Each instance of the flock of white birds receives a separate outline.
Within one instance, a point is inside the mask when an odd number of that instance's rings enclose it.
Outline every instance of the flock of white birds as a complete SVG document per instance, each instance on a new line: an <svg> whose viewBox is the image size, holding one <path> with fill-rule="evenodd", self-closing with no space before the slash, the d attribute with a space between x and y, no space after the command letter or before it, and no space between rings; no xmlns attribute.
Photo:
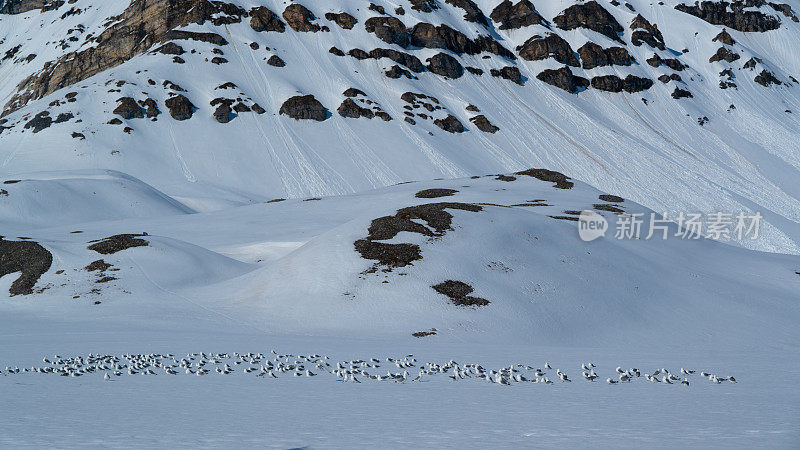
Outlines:
<svg viewBox="0 0 800 450"><path fill-rule="evenodd" d="M188 353L182 357L171 354L141 354L99 355L93 354L64 357L57 355L42 358L43 366L24 368L6 366L0 375L6 376L24 373L52 374L67 377L103 374L104 381L111 381L124 375L177 375L181 374L200 376L212 374L228 375L238 372L266 378L297 377L312 377L323 374L333 375L341 382L361 383L361 380L380 381L392 381L398 383L426 381L430 377L446 375L452 382L469 379L507 386L516 383L536 383L553 384L555 379L563 383L572 381L565 371L556 368L554 381L547 374L553 369L547 361L541 368L529 364L513 363L498 369L488 369L477 363L461 363L451 360L444 362L420 362L412 354L396 358L389 357L334 361L328 356L316 354L310 355L280 354L273 350L269 353ZM629 383L641 377L652 383L689 385L689 376L696 374L695 370L680 368L680 374L671 372L666 368L655 369L651 374L635 368L624 369L619 365L615 370L615 378L609 377L605 379L608 384ZM589 382L593 382L600 376L595 372L596 364L581 363L582 377ZM724 377L701 370L699 375L712 383L737 382L733 376ZM409 371L419 371L413 378ZM382 366L389 369L382 375Z"/></svg>

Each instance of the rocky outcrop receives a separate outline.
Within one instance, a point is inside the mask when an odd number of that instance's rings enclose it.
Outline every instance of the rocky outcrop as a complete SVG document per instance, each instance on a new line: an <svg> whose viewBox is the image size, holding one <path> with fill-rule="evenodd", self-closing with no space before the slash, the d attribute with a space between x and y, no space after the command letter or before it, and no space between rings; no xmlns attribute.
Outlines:
<svg viewBox="0 0 800 450"><path fill-rule="evenodd" d="M489 23L488 20L476 3L471 0L445 0L446 3L466 11L463 17L465 21L479 24L488 27Z"/></svg>
<svg viewBox="0 0 800 450"><path fill-rule="evenodd" d="M195 107L184 95L179 94L166 100L165 104L173 118L180 121L190 119L194 113Z"/></svg>
<svg viewBox="0 0 800 450"><path fill-rule="evenodd" d="M329 115L328 110L312 95L305 95L303 96L294 96L286 100L279 109L279 114L286 115L296 120L308 120L323 121L327 119Z"/></svg>
<svg viewBox="0 0 800 450"><path fill-rule="evenodd" d="M493 77L497 77L509 80L519 85L523 85L522 75L520 71L517 67L513 66L506 66L500 69L491 69L490 73Z"/></svg>
<svg viewBox="0 0 800 450"><path fill-rule="evenodd" d="M267 64L268 64L274 67L285 67L286 65L285 61L278 56L277 55L273 55L267 60Z"/></svg>
<svg viewBox="0 0 800 450"><path fill-rule="evenodd" d="M759 75L757 75L754 79L755 82L765 87L774 84L780 85L783 83L773 75L774 74L767 70L762 70Z"/></svg>
<svg viewBox="0 0 800 450"><path fill-rule="evenodd" d="M371 109L359 106L352 98L346 98L342 103L337 109L340 116L347 118L356 118L364 117L368 119L372 119L374 117L374 113Z"/></svg>
<svg viewBox="0 0 800 450"><path fill-rule="evenodd" d="M720 47L715 54L710 57L709 62L711 63L715 62L720 61L732 62L740 59L740 55L737 53L725 47Z"/></svg>
<svg viewBox="0 0 800 450"><path fill-rule="evenodd" d="M439 53L428 59L428 70L433 73L453 79L459 78L464 74L464 69L457 59L450 55L445 53Z"/></svg>
<svg viewBox="0 0 800 450"><path fill-rule="evenodd" d="M373 59L388 58L397 63L408 68L409 69L414 72L419 73L424 71L425 67L417 57L413 55L392 49L377 48L372 50L368 54L368 56Z"/></svg>
<svg viewBox="0 0 800 450"><path fill-rule="evenodd" d="M592 42L588 42L581 47L577 51L580 56L584 69L591 69L597 67L616 65L627 66L631 65L634 61L626 49L621 47L611 47L605 50L599 45Z"/></svg>
<svg viewBox="0 0 800 450"><path fill-rule="evenodd" d="M579 68L580 64L568 42L556 34L550 33L545 37L534 35L517 48L520 57L528 61L547 59L551 57L559 63Z"/></svg>
<svg viewBox="0 0 800 450"><path fill-rule="evenodd" d="M735 45L736 42L726 29L723 30L711 40L714 42L719 42L723 44L731 45Z"/></svg>
<svg viewBox="0 0 800 450"><path fill-rule="evenodd" d="M500 23L499 30L516 29L536 24L547 26L547 22L536 10L533 4L528 0L521 0L514 4L509 0L504 0L491 12L490 17L494 22Z"/></svg>
<svg viewBox="0 0 800 450"><path fill-rule="evenodd" d="M7 0L4 2L0 1L0 14L20 14L38 9L43 12L56 9L64 5L65 1L63 0Z"/></svg>
<svg viewBox="0 0 800 450"><path fill-rule="evenodd" d="M181 55L186 52L181 46L176 43L172 42L169 42L155 50L161 54L174 55Z"/></svg>
<svg viewBox="0 0 800 450"><path fill-rule="evenodd" d="M392 17L373 17L365 21L365 27L366 31L374 34L385 43L391 44L395 44L403 48L407 48L410 42L410 38L409 33L403 22L396 18Z"/></svg>
<svg viewBox="0 0 800 450"><path fill-rule="evenodd" d="M665 45L663 36L656 25L649 22L640 14L638 14L631 23L630 28L633 31L631 37L631 43L635 46L640 46L644 43L655 49L665 50Z"/></svg>
<svg viewBox="0 0 800 450"><path fill-rule="evenodd" d="M320 25L311 22L316 19L313 13L301 4L293 3L286 7L282 15L287 24L296 32L317 32L321 29Z"/></svg>
<svg viewBox="0 0 800 450"><path fill-rule="evenodd" d="M649 79L628 75L624 80L615 75L593 77L591 81L591 86L596 89L611 92L620 92L624 91L630 93L639 92L648 89L653 86L653 81Z"/></svg>
<svg viewBox="0 0 800 450"><path fill-rule="evenodd" d="M662 58L656 54L655 54L650 58L645 61L651 66L656 68L662 65L665 65L673 70L678 71L682 71L687 67L676 58Z"/></svg>
<svg viewBox="0 0 800 450"><path fill-rule="evenodd" d="M694 5L678 4L675 9L697 17L714 25L723 25L736 30L746 32L763 32L780 28L781 21L776 17L757 11L746 9L764 2L748 0L749 1L736 1L732 2L722 1L715 2L711 1L703 1Z"/></svg>
<svg viewBox="0 0 800 450"><path fill-rule="evenodd" d="M438 119L434 120L434 124L441 129L450 133L461 133L467 130L460 121L452 115L448 114L444 119Z"/></svg>
<svg viewBox="0 0 800 450"><path fill-rule="evenodd" d="M24 129L31 129L34 134L39 132L45 129L50 127L53 121L48 111L43 111L37 114L24 125Z"/></svg>
<svg viewBox="0 0 800 450"><path fill-rule="evenodd" d="M344 29L349 30L353 28L358 21L355 17L345 12L337 13L328 12L324 15L327 20L335 22L338 26Z"/></svg>
<svg viewBox="0 0 800 450"><path fill-rule="evenodd" d="M488 133L493 134L498 131L499 131L499 127L494 125L483 115L478 115L469 119L479 130Z"/></svg>
<svg viewBox="0 0 800 450"><path fill-rule="evenodd" d="M588 87L590 83L588 79L574 75L570 69L566 66L559 69L546 69L537 75L537 79L544 82L562 89L570 93L576 93Z"/></svg>
<svg viewBox="0 0 800 450"><path fill-rule="evenodd" d="M144 113L141 107L133 98L129 97L123 97L117 100L118 105L113 113L118 115L122 117L123 119L128 120L135 118L144 118Z"/></svg>
<svg viewBox="0 0 800 450"><path fill-rule="evenodd" d="M693 97L692 93L686 90L676 87L674 91L673 91L671 95L673 99L687 98L691 98Z"/></svg>
<svg viewBox="0 0 800 450"><path fill-rule="evenodd" d="M116 17L116 21L104 31L90 40L94 44L82 51L69 53L56 60L45 63L41 70L22 81L17 87L17 92L4 107L3 116L16 110L33 100L41 98L57 90L84 80L96 74L120 65L134 56L149 50L154 44L173 39L169 34L171 30L193 23L201 24L218 14L224 14L218 2L191 0L133 0L123 13Z"/></svg>
<svg viewBox="0 0 800 450"><path fill-rule="evenodd" d="M10 296L33 294L33 288L40 277L50 269L53 259L51 253L38 243L31 241L7 241L0 237L0 277L19 272L18 278L11 285L9 290Z"/></svg>
<svg viewBox="0 0 800 450"><path fill-rule="evenodd" d="M229 122L233 119L234 115L231 106L234 100L226 99L216 99L211 102L211 107L217 105L217 108L213 111L213 116L216 121L224 124Z"/></svg>
<svg viewBox="0 0 800 450"><path fill-rule="evenodd" d="M583 4L578 4L571 6L560 13L553 21L559 28L566 30L570 30L578 28L584 28L595 31L606 36L615 41L623 42L619 36L624 30L623 28L612 15L595 1L593 0Z"/></svg>
<svg viewBox="0 0 800 450"><path fill-rule="evenodd" d="M279 32L281 33L285 31L285 23L271 10L263 6L259 6L250 10L250 25L252 29L258 32Z"/></svg>
<svg viewBox="0 0 800 450"><path fill-rule="evenodd" d="M157 104L155 100L151 98L148 98L143 101L139 102L142 107L145 108L145 113L146 117L152 119L156 119L160 112L158 108Z"/></svg>

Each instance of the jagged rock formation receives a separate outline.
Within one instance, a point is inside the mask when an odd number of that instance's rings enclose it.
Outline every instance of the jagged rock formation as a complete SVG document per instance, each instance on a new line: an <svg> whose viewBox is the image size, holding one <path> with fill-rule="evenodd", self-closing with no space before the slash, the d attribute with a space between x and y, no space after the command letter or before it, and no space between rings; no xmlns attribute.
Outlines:
<svg viewBox="0 0 800 450"><path fill-rule="evenodd" d="M628 66L632 64L634 60L625 48L619 47L612 47L604 49L599 45L592 42L588 42L581 47L577 51L580 56L584 69L591 69L597 67L615 65Z"/></svg>
<svg viewBox="0 0 800 450"><path fill-rule="evenodd" d="M303 96L293 96L285 101L280 108L279 113L290 117L297 120L308 120L323 121L328 118L329 113L325 107L312 95L305 95Z"/></svg>
<svg viewBox="0 0 800 450"><path fill-rule="evenodd" d="M623 42L619 36L624 30L623 28L612 15L595 1L593 0L583 4L578 4L568 7L552 20L560 28L566 30L571 30L580 27L595 31L621 43Z"/></svg>
<svg viewBox="0 0 800 450"><path fill-rule="evenodd" d="M491 12L490 17L493 21L500 23L499 29L502 30L516 29L536 24L541 24L547 26L547 22L536 10L533 4L528 0L519 0L516 4L512 4L511 0L504 0Z"/></svg>
<svg viewBox="0 0 800 450"><path fill-rule="evenodd" d="M566 66L559 69L547 69L537 75L537 79L562 89L570 93L575 93L591 85L588 79L573 74L569 67Z"/></svg>
<svg viewBox="0 0 800 450"><path fill-rule="evenodd" d="M777 17L765 14L759 11L746 10L750 7L764 5L762 0L748 0L731 2L721 1L717 2L709 1L703 1L696 5L677 4L674 9L690 14L715 25L723 25L736 30L746 32L763 32L779 28L781 22Z"/></svg>
<svg viewBox="0 0 800 450"><path fill-rule="evenodd" d="M522 58L529 61L546 59L551 57L559 63L575 67L579 67L580 65L575 55L573 50L565 39L554 33L549 33L545 38L535 34L516 49Z"/></svg>

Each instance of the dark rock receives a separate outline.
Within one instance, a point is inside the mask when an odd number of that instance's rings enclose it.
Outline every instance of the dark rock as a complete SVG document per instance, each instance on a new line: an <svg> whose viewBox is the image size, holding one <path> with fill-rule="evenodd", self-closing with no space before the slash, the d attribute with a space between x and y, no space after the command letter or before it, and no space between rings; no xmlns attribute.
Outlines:
<svg viewBox="0 0 800 450"><path fill-rule="evenodd" d="M256 103L254 103L251 108L253 109L251 110L257 114L263 114L267 111L266 110Z"/></svg>
<svg viewBox="0 0 800 450"><path fill-rule="evenodd" d="M284 102L279 110L279 114L286 115L296 120L308 120L323 121L327 119L329 115L328 110L312 95L306 95L302 96L294 96L288 99Z"/></svg>
<svg viewBox="0 0 800 450"><path fill-rule="evenodd" d="M618 203L624 202L624 198L623 198L619 196L608 194L602 194L597 197L601 200L609 202Z"/></svg>
<svg viewBox="0 0 800 450"><path fill-rule="evenodd" d="M402 21L393 17L373 17L365 21L365 28L367 32L373 33L384 42L391 44L395 44L403 48L408 47L410 40L409 33Z"/></svg>
<svg viewBox="0 0 800 450"><path fill-rule="evenodd" d="M344 29L348 30L352 29L357 22L357 19L351 15L347 13L343 12L337 14L329 12L325 14L325 19L335 22L339 26Z"/></svg>
<svg viewBox="0 0 800 450"><path fill-rule="evenodd" d="M483 74L484 73L482 69L474 67L468 66L466 66L465 69L472 74L478 76L482 76Z"/></svg>
<svg viewBox="0 0 800 450"><path fill-rule="evenodd" d="M257 42L251 42L250 45L249 45L252 50L257 50L261 47L260 46Z"/></svg>
<svg viewBox="0 0 800 450"><path fill-rule="evenodd" d="M24 125L24 129L33 129L34 134L39 132L51 126L52 122L52 118L50 116L48 111L42 111L36 115Z"/></svg>
<svg viewBox="0 0 800 450"><path fill-rule="evenodd" d="M230 122L233 118L233 113L229 102L225 102L218 105L213 114L214 119L218 122L223 124Z"/></svg>
<svg viewBox="0 0 800 450"><path fill-rule="evenodd" d="M688 67L683 64L676 58L662 58L656 54L655 54L650 58L645 61L651 66L654 67L658 67L663 64L672 69L676 71L681 71Z"/></svg>
<svg viewBox="0 0 800 450"><path fill-rule="evenodd" d="M656 25L649 22L640 14L638 14L631 23L630 29L634 30L632 34L631 41L634 46L639 46L643 43L647 44L651 47L656 48L661 50L665 50L665 46L663 36Z"/></svg>
<svg viewBox="0 0 800 450"><path fill-rule="evenodd" d="M588 87L591 83L587 79L579 76L575 76L567 66L557 69L546 69L537 75L537 79L562 89L570 93L576 93Z"/></svg>
<svg viewBox="0 0 800 450"><path fill-rule="evenodd" d="M81 140L85 140L85 135L81 133L76 132L72 132L71 135L72 138L76 138Z"/></svg>
<svg viewBox="0 0 800 450"><path fill-rule="evenodd" d="M439 284L433 286L431 287L439 293L447 296L455 304L459 306L485 306L490 303L488 300L481 298L469 296L474 290L469 284L459 281L451 280L447 280Z"/></svg>
<svg viewBox="0 0 800 450"><path fill-rule="evenodd" d="M573 5L569 7L552 20L560 28L566 30L572 30L580 27L595 31L619 42L623 42L618 35L625 30L609 12L599 5L596 1L593 0L586 3Z"/></svg>
<svg viewBox="0 0 800 450"><path fill-rule="evenodd" d="M250 112L252 110L247 105L240 101L233 106L233 110L238 113L246 112Z"/></svg>
<svg viewBox="0 0 800 450"><path fill-rule="evenodd" d="M173 42L169 42L161 46L156 51L163 54L174 55L181 55L185 52L183 48L179 45Z"/></svg>
<svg viewBox="0 0 800 450"><path fill-rule="evenodd" d="M735 1L731 3L724 1L703 1L695 5L677 4L675 9L697 17L714 25L723 25L736 30L746 32L763 32L780 28L781 21L776 17L767 15L759 11L745 10L751 6L751 2Z"/></svg>
<svg viewBox="0 0 800 450"><path fill-rule="evenodd" d="M113 254L131 248L145 246L149 245L149 241L139 238L147 236L147 232L142 234L122 234L111 236L101 240L91 241L92 245L88 246L87 248L101 254Z"/></svg>
<svg viewBox="0 0 800 450"><path fill-rule="evenodd" d="M524 175L536 178L540 180L555 183L553 187L560 189L571 189L574 185L567 176L561 173L544 169L531 168L520 172L515 173L515 175Z"/></svg>
<svg viewBox="0 0 800 450"><path fill-rule="evenodd" d="M379 264L390 267L402 267L422 258L421 252L418 245L409 243L389 244L377 241L392 239L403 231L420 234L424 236L433 237L443 236L447 231L451 230L453 216L445 210L450 209L478 212L482 210L481 206L472 204L451 202L440 202L413 206L400 209L395 215L381 217L373 220L368 230L368 236L355 242L355 249L366 259L376 260ZM427 226L414 221L419 220L426 222Z"/></svg>
<svg viewBox="0 0 800 450"><path fill-rule="evenodd" d="M366 98L366 93L356 88L350 88L346 89L343 93L344 96L350 98L360 96L365 96Z"/></svg>
<svg viewBox="0 0 800 450"><path fill-rule="evenodd" d="M119 125L123 123L120 119L115 117L107 122L107 124L115 125Z"/></svg>
<svg viewBox="0 0 800 450"><path fill-rule="evenodd" d="M384 15L386 14L385 8L383 6L377 5L373 3L370 3L368 8L369 10L377 12Z"/></svg>
<svg viewBox="0 0 800 450"><path fill-rule="evenodd" d="M90 272L95 271L103 272L114 266L107 263L102 259L92 262L83 269Z"/></svg>
<svg viewBox="0 0 800 450"><path fill-rule="evenodd" d="M53 123L57 124L66 122L75 117L72 113L67 112L65 113L60 113L54 121Z"/></svg>
<svg viewBox="0 0 800 450"><path fill-rule="evenodd" d="M443 119L438 119L434 120L434 124L443 130L452 133L462 133L466 130L462 123L456 118L449 114Z"/></svg>
<svg viewBox="0 0 800 450"><path fill-rule="evenodd" d="M471 0L445 0L446 3L466 11L463 17L465 21L479 24L485 27L489 26L488 20L476 3Z"/></svg>
<svg viewBox="0 0 800 450"><path fill-rule="evenodd" d="M523 82L521 73L517 67L513 66L507 66L500 69L491 69L490 72L491 76L498 77L509 80L517 84L522 86Z"/></svg>
<svg viewBox="0 0 800 450"><path fill-rule="evenodd" d="M713 42L719 42L723 44L731 45L735 45L735 41L732 37L727 31L726 29L723 29L719 34L712 39Z"/></svg>
<svg viewBox="0 0 800 450"><path fill-rule="evenodd" d="M157 117L160 113L159 109L158 109L156 101L151 98L146 98L141 104L145 109L145 113L147 118L151 118L152 119Z"/></svg>
<svg viewBox="0 0 800 450"><path fill-rule="evenodd" d="M424 199L437 198L451 196L459 192L453 189L439 188L431 188L433 189L428 189L417 192L415 195L416 198L426 198Z"/></svg>
<svg viewBox="0 0 800 450"><path fill-rule="evenodd" d="M268 64L275 67L285 67L286 63L284 63L286 62L276 55L273 55L268 59L267 64Z"/></svg>
<svg viewBox="0 0 800 450"><path fill-rule="evenodd" d="M445 25L436 26L423 22L419 22L411 29L410 36L410 44L417 47L446 49L458 54L477 54L485 51L500 56L513 60L517 57L489 36L481 36L473 40L469 39L466 35Z"/></svg>
<svg viewBox="0 0 800 450"><path fill-rule="evenodd" d="M413 55L392 49L376 48L369 52L369 57L375 59L388 58L399 64L408 68L414 72L419 73L424 71L425 67L417 57Z"/></svg>
<svg viewBox="0 0 800 450"><path fill-rule="evenodd" d="M363 60L371 58L370 57L368 53L362 49L354 48L349 51L348 54L349 55L359 60Z"/></svg>
<svg viewBox="0 0 800 450"><path fill-rule="evenodd" d="M591 86L596 89L611 92L622 92L623 88L623 82L618 76L614 75L607 75L605 76L599 76L591 78Z"/></svg>
<svg viewBox="0 0 800 450"><path fill-rule="evenodd" d="M184 62L186 61L182 58L178 56L174 56L173 59L173 63L182 64L186 63Z"/></svg>
<svg viewBox="0 0 800 450"><path fill-rule="evenodd" d="M250 24L251 28L258 32L270 32L272 31L281 33L285 31L285 25L275 13L269 9L263 6L252 8L250 14L251 19Z"/></svg>
<svg viewBox="0 0 800 450"><path fill-rule="evenodd" d="M578 53L585 69L591 69L597 67L616 65L627 66L631 65L634 61L626 49L621 47L611 47L605 50L599 45L592 42L588 42L578 49Z"/></svg>
<svg viewBox="0 0 800 450"><path fill-rule="evenodd" d="M133 98L129 97L122 97L117 100L118 105L113 113L118 115L122 117L123 119L128 120L135 118L144 118L144 113L140 106Z"/></svg>
<svg viewBox="0 0 800 450"><path fill-rule="evenodd" d="M499 131L499 127L494 125L483 115L478 115L469 119L479 130L484 132L493 134L498 131Z"/></svg>
<svg viewBox="0 0 800 450"><path fill-rule="evenodd" d="M183 40L192 40L210 43L219 46L224 46L228 44L227 40L218 34L209 32L195 32L180 30L172 30L166 33L166 39Z"/></svg>
<svg viewBox="0 0 800 450"><path fill-rule="evenodd" d="M9 292L10 296L21 295L28 295L33 293L33 288L41 276L49 270L52 264L52 254L38 243L31 241L7 241L0 237L0 277L18 272L20 272L19 277L10 285Z"/></svg>
<svg viewBox="0 0 800 450"><path fill-rule="evenodd" d="M426 67L433 73L453 79L459 78L463 75L464 71L463 67L455 57L445 53L439 53L428 59L429 65Z"/></svg>
<svg viewBox="0 0 800 450"><path fill-rule="evenodd" d="M647 78L639 77L629 74L623 81L623 90L629 93L641 92L648 89L653 86L653 81Z"/></svg>
<svg viewBox="0 0 800 450"><path fill-rule="evenodd" d="M286 7L282 15L287 24L296 32L316 32L320 31L320 26L311 22L316 19L313 13L304 6L296 3L293 3Z"/></svg>
<svg viewBox="0 0 800 450"><path fill-rule="evenodd" d="M550 33L545 37L535 35L529 39L516 49L521 57L527 61L540 60L552 57L559 63L575 67L580 67L579 62L568 42L555 33Z"/></svg>
<svg viewBox="0 0 800 450"><path fill-rule="evenodd" d="M393 79L398 79L404 76L409 79L417 79L410 72L397 65L394 65L384 73L386 76Z"/></svg>
<svg viewBox="0 0 800 450"><path fill-rule="evenodd" d="M762 86L767 87L773 84L781 85L783 83L775 77L773 73L772 73L767 70L762 70L760 74L755 77L754 81Z"/></svg>
<svg viewBox="0 0 800 450"><path fill-rule="evenodd" d="M493 21L501 24L499 30L516 29L536 24L541 24L547 27L547 22L536 10L533 4L528 0L521 0L514 4L509 0L504 0L491 12L490 17Z"/></svg>
<svg viewBox="0 0 800 450"><path fill-rule="evenodd" d="M169 111L171 116L176 120L180 121L190 119L194 113L195 107L184 95L178 93L178 95L171 97L164 102Z"/></svg>
<svg viewBox="0 0 800 450"><path fill-rule="evenodd" d="M342 103L337 109L340 116L348 118L356 118L365 117L371 120L374 116L373 110L359 106L352 98L346 98Z"/></svg>
<svg viewBox="0 0 800 450"><path fill-rule="evenodd" d="M724 47L720 47L714 55L709 59L709 63L720 61L724 61L731 62L741 59L739 54L728 49Z"/></svg>
<svg viewBox="0 0 800 450"><path fill-rule="evenodd" d="M345 53L341 50L334 46L329 49L329 53L330 53L336 56L340 56L340 57L345 55Z"/></svg>
<svg viewBox="0 0 800 450"><path fill-rule="evenodd" d="M676 87L674 91L673 91L671 95L674 99L687 98L691 98L694 96L689 91Z"/></svg>
<svg viewBox="0 0 800 450"><path fill-rule="evenodd" d="M217 65L227 63L228 61L226 58L222 57L213 57L211 61L212 63Z"/></svg>

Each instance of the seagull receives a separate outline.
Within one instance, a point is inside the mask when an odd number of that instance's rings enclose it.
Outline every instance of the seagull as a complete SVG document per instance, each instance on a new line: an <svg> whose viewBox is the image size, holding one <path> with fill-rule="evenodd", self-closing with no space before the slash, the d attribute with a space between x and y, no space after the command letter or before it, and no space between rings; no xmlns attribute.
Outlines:
<svg viewBox="0 0 800 450"><path fill-rule="evenodd" d="M559 372L559 378L560 378L562 382L571 382L571 380L569 380L566 374L562 372Z"/></svg>
<svg viewBox="0 0 800 450"><path fill-rule="evenodd" d="M661 382L668 384L672 384L672 383L667 376L662 376Z"/></svg>
<svg viewBox="0 0 800 450"><path fill-rule="evenodd" d="M614 380L609 377L609 378L606 379L607 383L610 384L616 384L620 382Z"/></svg>
<svg viewBox="0 0 800 450"><path fill-rule="evenodd" d="M685 375L693 374L696 372L693 370L687 370L683 368L680 369L681 373Z"/></svg>
<svg viewBox="0 0 800 450"><path fill-rule="evenodd" d="M619 374L624 374L625 372L619 365L616 369L616 372Z"/></svg>
<svg viewBox="0 0 800 450"><path fill-rule="evenodd" d="M550 364L546 362L544 366L544 368L548 370L552 369L553 368L549 365Z"/></svg>
<svg viewBox="0 0 800 450"><path fill-rule="evenodd" d="M619 380L622 382L630 382L631 379L629 375L625 374L620 374L619 376Z"/></svg>
<svg viewBox="0 0 800 450"><path fill-rule="evenodd" d="M104 376L104 380L106 381L110 381L111 378L109 374L106 372Z"/></svg>
<svg viewBox="0 0 800 450"><path fill-rule="evenodd" d="M728 378L728 382L729 381L732 383L737 383L736 379L732 376Z"/></svg>
<svg viewBox="0 0 800 450"><path fill-rule="evenodd" d="M684 378L681 382L682 385L689 386L689 381L686 379L688 378Z"/></svg>

